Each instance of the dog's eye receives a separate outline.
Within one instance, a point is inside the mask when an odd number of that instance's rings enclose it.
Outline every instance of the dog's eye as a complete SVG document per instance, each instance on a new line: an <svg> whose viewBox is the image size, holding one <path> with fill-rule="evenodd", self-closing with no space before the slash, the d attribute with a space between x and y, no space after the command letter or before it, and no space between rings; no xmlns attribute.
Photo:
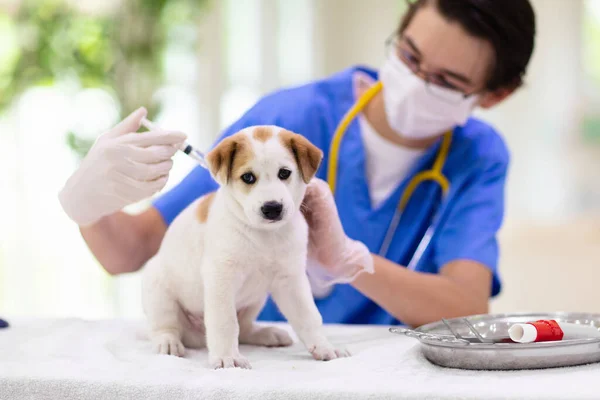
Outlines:
<svg viewBox="0 0 600 400"><path fill-rule="evenodd" d="M291 171L285 168L281 168L278 173L278 175L279 179L284 180L288 179L291 175Z"/></svg>
<svg viewBox="0 0 600 400"><path fill-rule="evenodd" d="M254 174L249 172L248 173L244 173L241 177L241 180L245 183L249 185L254 183L256 182L256 178Z"/></svg>

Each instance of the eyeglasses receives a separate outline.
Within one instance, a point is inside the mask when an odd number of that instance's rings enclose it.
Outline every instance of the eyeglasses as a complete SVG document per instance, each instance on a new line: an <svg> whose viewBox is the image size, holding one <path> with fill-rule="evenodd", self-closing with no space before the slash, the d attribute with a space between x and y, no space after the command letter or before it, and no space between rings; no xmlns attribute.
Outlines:
<svg viewBox="0 0 600 400"><path fill-rule="evenodd" d="M453 103L458 103L473 95L475 93L465 93L455 85L448 81L444 74L432 73L422 70L420 57L396 34L386 40L386 58L391 61L394 66L399 62L403 63L411 72L426 82L426 86L430 94L446 102Z"/></svg>

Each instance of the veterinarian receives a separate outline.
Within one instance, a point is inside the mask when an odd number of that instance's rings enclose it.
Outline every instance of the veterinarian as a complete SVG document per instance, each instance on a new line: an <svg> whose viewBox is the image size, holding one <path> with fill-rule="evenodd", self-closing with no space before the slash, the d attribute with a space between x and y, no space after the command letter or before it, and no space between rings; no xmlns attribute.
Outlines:
<svg viewBox="0 0 600 400"><path fill-rule="evenodd" d="M357 266L352 264L355 240L365 243L373 257L375 273L362 273L349 283L337 285L328 293L315 299L325 323L404 324L416 326L444 318L488 312L488 299L500 292L497 233L503 221L505 183L510 157L502 137L493 127L470 116L476 108L490 108L502 102L520 87L534 47L535 19L529 0L414 0L397 30L385 44L387 57L379 70L353 66L325 79L266 95L223 133L219 140L251 125L275 124L302 134L323 150L325 157L317 176L328 182L324 190L313 190L307 200L310 213L333 216L344 228L311 232L313 245L324 246L326 257L337 262L328 272L335 277L350 276ZM175 188L159 197L148 211L132 217L120 209L160 191L171 167L172 145L179 145L186 137L172 132L152 132L149 136L127 134L137 130L146 110L140 109L100 139L59 195L65 212L78 224L89 247L109 274L138 271L157 251L168 224L193 200L217 187L205 168L196 168ZM263 320L278 320L282 318L270 299L259 317ZM333 194L337 208L326 201Z"/></svg>

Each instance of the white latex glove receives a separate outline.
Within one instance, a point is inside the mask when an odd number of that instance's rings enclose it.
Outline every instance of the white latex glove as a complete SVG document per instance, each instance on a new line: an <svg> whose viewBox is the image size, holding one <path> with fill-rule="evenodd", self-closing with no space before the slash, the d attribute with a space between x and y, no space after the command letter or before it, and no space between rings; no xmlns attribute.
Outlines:
<svg viewBox="0 0 600 400"><path fill-rule="evenodd" d="M67 215L80 226L90 225L104 216L114 213L129 205L149 197L161 190L165 185L173 163L171 159L187 136L182 133L170 131L153 131L136 133L140 126L140 121L148 112L142 107L131 114L117 125L100 136L88 153L77 170L68 180L59 195L60 202Z"/></svg>
<svg viewBox="0 0 600 400"><path fill-rule="evenodd" d="M309 239L307 271L312 284L318 286L312 290L328 287L336 283L349 283L362 272L374 273L373 258L368 249L362 242L351 239L345 233L339 217L335 201L328 184L324 181L316 178L309 183L303 203L303 212L309 227Z"/></svg>

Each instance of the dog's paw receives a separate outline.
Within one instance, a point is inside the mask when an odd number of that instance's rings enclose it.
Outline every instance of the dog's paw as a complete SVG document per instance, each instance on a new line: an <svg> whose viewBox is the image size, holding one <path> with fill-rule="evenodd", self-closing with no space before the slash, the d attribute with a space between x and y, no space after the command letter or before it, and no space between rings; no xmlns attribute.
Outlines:
<svg viewBox="0 0 600 400"><path fill-rule="evenodd" d="M236 367L246 369L252 369L249 360L242 355L238 354L237 356L232 356L216 357L210 356L209 362L212 368L216 369L227 368L234 368Z"/></svg>
<svg viewBox="0 0 600 400"><path fill-rule="evenodd" d="M341 348L338 349L333 347L334 346L328 344L326 345L317 345L309 347L309 351L315 360L325 361L329 361L338 358L347 357L351 356L348 350Z"/></svg>
<svg viewBox="0 0 600 400"><path fill-rule="evenodd" d="M293 341L289 334L285 330L274 327L258 327L248 334L240 335L240 343L259 346L272 347L277 347L292 346Z"/></svg>
<svg viewBox="0 0 600 400"><path fill-rule="evenodd" d="M159 354L172 355L174 356L183 357L185 352L185 348L181 341L178 337L171 333L162 333L154 336L152 340L155 352Z"/></svg>

